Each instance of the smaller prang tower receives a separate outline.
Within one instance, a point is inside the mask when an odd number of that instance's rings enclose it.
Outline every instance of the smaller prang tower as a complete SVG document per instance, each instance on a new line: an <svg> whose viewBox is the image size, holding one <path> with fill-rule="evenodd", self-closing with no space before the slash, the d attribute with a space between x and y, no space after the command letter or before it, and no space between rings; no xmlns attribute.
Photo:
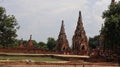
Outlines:
<svg viewBox="0 0 120 67"><path fill-rule="evenodd" d="M27 44L27 48L34 48L34 46L32 40L32 35L30 35L30 39L29 39Z"/></svg>
<svg viewBox="0 0 120 67"><path fill-rule="evenodd" d="M62 19L62 22L60 32L57 40L56 43L55 49L57 52L67 54L70 48L69 47L69 46L67 38L65 31L64 25L64 21Z"/></svg>
<svg viewBox="0 0 120 67"><path fill-rule="evenodd" d="M88 52L88 42L87 38L83 25L82 20L81 11L79 11L79 16L76 29L72 39L72 50L74 54L86 55Z"/></svg>
<svg viewBox="0 0 120 67"><path fill-rule="evenodd" d="M24 48L23 42L23 38L21 38L21 40L19 42L19 48Z"/></svg>
<svg viewBox="0 0 120 67"><path fill-rule="evenodd" d="M114 4L115 2L115 0L111 0L111 4Z"/></svg>

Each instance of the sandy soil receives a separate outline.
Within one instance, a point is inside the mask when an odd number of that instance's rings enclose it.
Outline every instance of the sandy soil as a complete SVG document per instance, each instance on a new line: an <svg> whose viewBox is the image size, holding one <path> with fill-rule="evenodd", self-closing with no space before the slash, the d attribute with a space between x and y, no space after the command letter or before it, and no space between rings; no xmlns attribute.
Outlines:
<svg viewBox="0 0 120 67"><path fill-rule="evenodd" d="M85 66L81 65L0 65L0 67L120 67L120 66L109 66L97 65L83 65Z"/></svg>
<svg viewBox="0 0 120 67"><path fill-rule="evenodd" d="M73 62L69 63L43 63L45 62L37 63L33 63L19 62L0 62L0 67L120 67L119 64L113 63L71 63Z"/></svg>

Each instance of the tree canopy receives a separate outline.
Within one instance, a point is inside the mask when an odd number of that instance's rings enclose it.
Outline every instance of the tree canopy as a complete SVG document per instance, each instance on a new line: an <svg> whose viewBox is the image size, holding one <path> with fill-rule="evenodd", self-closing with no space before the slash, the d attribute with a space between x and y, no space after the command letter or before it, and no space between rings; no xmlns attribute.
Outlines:
<svg viewBox="0 0 120 67"><path fill-rule="evenodd" d="M55 40L54 38L50 37L49 37L47 42L47 46L49 50L54 50L56 41Z"/></svg>
<svg viewBox="0 0 120 67"><path fill-rule="evenodd" d="M90 49L97 49L95 48L99 47L99 37L101 36L97 35L92 38L91 36L89 39L89 45Z"/></svg>
<svg viewBox="0 0 120 67"><path fill-rule="evenodd" d="M0 8L0 46L4 47L8 47L13 45L15 43L16 39L14 39L18 36L17 35L16 33L19 28L18 23L17 24L15 16L11 15L7 15L6 12L5 8L1 7Z"/></svg>
<svg viewBox="0 0 120 67"><path fill-rule="evenodd" d="M101 34L103 35L104 43L104 48L109 49L116 51L118 51L120 48L120 40L119 42L120 38L120 1L117 3L111 3L111 4L108 9L109 10L105 10L103 13L103 19L105 19L103 29L102 27Z"/></svg>

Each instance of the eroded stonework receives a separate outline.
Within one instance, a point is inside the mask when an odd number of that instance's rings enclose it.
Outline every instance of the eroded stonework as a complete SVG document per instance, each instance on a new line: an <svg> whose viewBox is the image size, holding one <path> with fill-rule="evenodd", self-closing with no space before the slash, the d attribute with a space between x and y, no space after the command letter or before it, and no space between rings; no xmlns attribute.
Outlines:
<svg viewBox="0 0 120 67"><path fill-rule="evenodd" d="M19 42L19 48L24 48L23 41L23 40L22 38Z"/></svg>
<svg viewBox="0 0 120 67"><path fill-rule="evenodd" d="M34 48L34 46L32 40L32 35L30 35L30 38L27 44L27 48Z"/></svg>
<svg viewBox="0 0 120 67"><path fill-rule="evenodd" d="M72 50L74 54L83 54L81 55L86 54L87 54L88 48L88 42L86 34L83 26L82 19L81 12L79 12L79 16L76 29L72 40Z"/></svg>
<svg viewBox="0 0 120 67"><path fill-rule="evenodd" d="M56 43L55 51L56 50L58 52L62 52L66 54L69 50L70 49L69 46L67 38L64 27L64 21L62 21L61 29L57 40Z"/></svg>

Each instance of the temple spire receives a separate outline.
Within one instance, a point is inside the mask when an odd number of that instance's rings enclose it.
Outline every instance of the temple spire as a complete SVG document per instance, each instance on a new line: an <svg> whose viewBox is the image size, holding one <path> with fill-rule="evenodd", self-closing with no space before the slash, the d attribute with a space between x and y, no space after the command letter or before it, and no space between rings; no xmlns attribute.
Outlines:
<svg viewBox="0 0 120 67"><path fill-rule="evenodd" d="M115 2L115 0L111 0L111 4L114 4Z"/></svg>
<svg viewBox="0 0 120 67"><path fill-rule="evenodd" d="M64 23L63 19L62 21L60 33L61 34L65 34Z"/></svg>
<svg viewBox="0 0 120 67"><path fill-rule="evenodd" d="M81 11L79 11L79 17L81 17Z"/></svg>
<svg viewBox="0 0 120 67"><path fill-rule="evenodd" d="M78 23L78 25L82 24L82 15L80 10L79 12Z"/></svg>
<svg viewBox="0 0 120 67"><path fill-rule="evenodd" d="M62 20L61 28L59 33L58 38L56 42L55 50L58 52L63 52L61 53L67 54L67 53L69 50L69 46L66 34L65 34L64 21Z"/></svg>
<svg viewBox="0 0 120 67"><path fill-rule="evenodd" d="M32 39L32 35L30 35L30 41Z"/></svg>
<svg viewBox="0 0 120 67"><path fill-rule="evenodd" d="M19 42L19 48L24 48L23 42L23 38L21 38L21 40Z"/></svg>
<svg viewBox="0 0 120 67"><path fill-rule="evenodd" d="M114 3L115 1L116 0L111 0L111 3Z"/></svg>
<svg viewBox="0 0 120 67"><path fill-rule="evenodd" d="M76 30L79 28L79 29L83 29L82 17L81 11L79 11L79 14L77 23Z"/></svg>
<svg viewBox="0 0 120 67"><path fill-rule="evenodd" d="M73 36L72 41L72 49L74 54L82 54L83 55L87 54L88 48L88 43L86 34L84 28L82 20L81 11L79 11L79 17L77 23L76 29ZM83 51L85 52L80 52Z"/></svg>
<svg viewBox="0 0 120 67"><path fill-rule="evenodd" d="M30 35L30 39L28 40L27 47L30 48L34 48L32 41L32 35Z"/></svg>

